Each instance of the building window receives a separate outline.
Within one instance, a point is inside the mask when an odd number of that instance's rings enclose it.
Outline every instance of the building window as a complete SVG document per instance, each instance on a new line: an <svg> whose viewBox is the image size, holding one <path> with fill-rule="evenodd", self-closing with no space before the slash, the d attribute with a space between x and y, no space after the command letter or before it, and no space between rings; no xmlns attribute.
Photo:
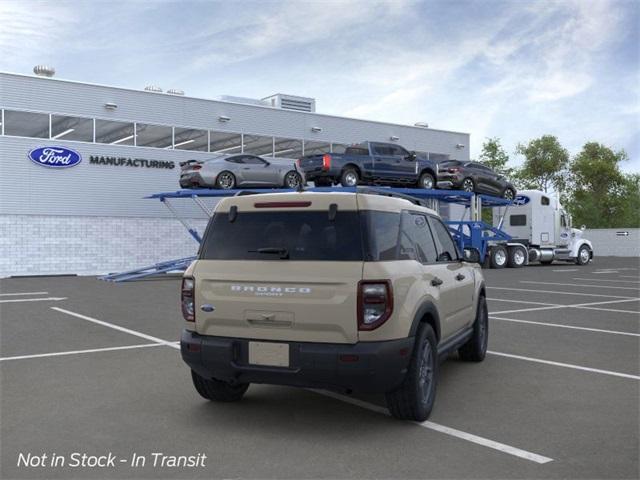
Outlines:
<svg viewBox="0 0 640 480"><path fill-rule="evenodd" d="M4 110L4 134L11 136L18 136L49 139L49 114Z"/></svg>
<svg viewBox="0 0 640 480"><path fill-rule="evenodd" d="M274 157L283 158L294 158L296 159L302 157L302 148L303 142L300 140L283 138L275 137L274 140L274 145L275 149L273 155Z"/></svg>
<svg viewBox="0 0 640 480"><path fill-rule="evenodd" d="M93 119L58 115L52 115L51 120L51 139L56 139L89 142L93 142Z"/></svg>
<svg viewBox="0 0 640 480"><path fill-rule="evenodd" d="M136 145L139 146L161 148L171 148L173 144L173 136L172 127L163 126L157 125L136 123Z"/></svg>
<svg viewBox="0 0 640 480"><path fill-rule="evenodd" d="M242 153L242 135L235 133L210 131L210 153L229 154Z"/></svg>
<svg viewBox="0 0 640 480"><path fill-rule="evenodd" d="M526 226L527 222L527 216L524 214L520 214L516 215L511 215L510 218L510 226Z"/></svg>
<svg viewBox="0 0 640 480"><path fill-rule="evenodd" d="M97 143L126 145L134 145L134 123L106 120L102 120L96 119L95 124L95 140Z"/></svg>
<svg viewBox="0 0 640 480"><path fill-rule="evenodd" d="M331 150L331 144L326 142L306 141L305 139L304 144L304 155L311 155L329 153Z"/></svg>
<svg viewBox="0 0 640 480"><path fill-rule="evenodd" d="M244 153L263 156L273 156L273 137L262 136L256 135L244 135Z"/></svg>
<svg viewBox="0 0 640 480"><path fill-rule="evenodd" d="M204 152L208 151L208 132L205 130L199 130L175 127L174 132L174 148L182 150L204 151Z"/></svg>

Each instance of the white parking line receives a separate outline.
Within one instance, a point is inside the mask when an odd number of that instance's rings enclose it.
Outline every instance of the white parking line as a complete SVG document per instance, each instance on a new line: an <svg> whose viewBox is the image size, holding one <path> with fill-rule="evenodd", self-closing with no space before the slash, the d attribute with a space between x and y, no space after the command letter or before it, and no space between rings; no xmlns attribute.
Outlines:
<svg viewBox="0 0 640 480"><path fill-rule="evenodd" d="M618 276L621 278L632 278L636 279L639 278L637 275L633 276L623 275Z"/></svg>
<svg viewBox="0 0 640 480"><path fill-rule="evenodd" d="M45 298L34 298L24 299L26 298L20 299L6 299L0 300L0 303L13 303L26 302L49 301L58 301L65 300L68 298L66 297L47 297Z"/></svg>
<svg viewBox="0 0 640 480"><path fill-rule="evenodd" d="M578 271L581 269L554 269L553 272L571 272Z"/></svg>
<svg viewBox="0 0 640 480"><path fill-rule="evenodd" d="M113 324L90 317L57 307L49 307L53 310L73 316L90 322L117 330L148 340L168 346L172 348L180 349L180 346L175 343L177 342L171 342L133 330Z"/></svg>
<svg viewBox="0 0 640 480"><path fill-rule="evenodd" d="M101 352L123 350L143 348L149 347L164 346L164 344L158 343L151 343L149 344L144 344L115 347L109 347L92 349L69 351L40 354L26 355L0 358L0 361L6 361L28 359L48 357L62 356Z"/></svg>
<svg viewBox="0 0 640 480"><path fill-rule="evenodd" d="M549 303L537 302L521 300L517 300L503 299L490 297L486 300L490 301L494 301L503 302L514 303L531 304L535 305L554 306L558 306L558 304Z"/></svg>
<svg viewBox="0 0 640 480"><path fill-rule="evenodd" d="M559 324L543 322L532 321L497 317L493 316L489 316L490 319L502 321L536 325L571 329L602 333L614 334L628 336L640 337L640 334L638 333L625 332L585 327L574 326Z"/></svg>
<svg viewBox="0 0 640 480"><path fill-rule="evenodd" d="M592 281L606 282L619 283L636 283L640 284L640 281L622 280L604 279L600 278L594 279L588 278L574 277L571 279L575 280Z"/></svg>
<svg viewBox="0 0 640 480"><path fill-rule="evenodd" d="M622 303L640 300L640 298L631 298L627 299L606 301L602 301L586 303L566 305L558 304L546 304L550 306L542 307L538 307L492 312L494 314L514 313L556 309L566 308L587 309L621 313L639 314L640 312L629 310L623 310L594 307L597 305L601 305L617 303Z"/></svg>
<svg viewBox="0 0 640 480"><path fill-rule="evenodd" d="M0 296L16 296L35 295L47 295L50 293L48 292L21 292L17 293L0 293Z"/></svg>
<svg viewBox="0 0 640 480"><path fill-rule="evenodd" d="M605 370L598 369L576 365L529 357L487 350L487 353L498 356L522 360L532 362L567 368L590 372L631 379L640 380L640 376Z"/></svg>
<svg viewBox="0 0 640 480"><path fill-rule="evenodd" d="M578 284L572 283L556 283L552 282L532 281L522 281L522 280L518 283L531 284L553 285L566 286L574 286L584 288L601 288L623 290L630 290L639 291L640 287L623 287L619 286L599 285Z"/></svg>
<svg viewBox="0 0 640 480"><path fill-rule="evenodd" d="M625 299L637 300L639 297L634 297L615 295L609 295L590 293L567 292L561 291L556 291L533 289L529 289L506 287L486 287L487 289L492 290L500 290L515 291L537 293L543 293L565 295L599 297Z"/></svg>
<svg viewBox="0 0 640 480"><path fill-rule="evenodd" d="M540 464L545 464L553 461L553 459L482 437L449 427L429 421L423 422L412 422L413 424L442 433L486 447ZM357 399L332 392L324 390L308 389L310 391L347 403L379 413L389 416L390 412L386 408Z"/></svg>

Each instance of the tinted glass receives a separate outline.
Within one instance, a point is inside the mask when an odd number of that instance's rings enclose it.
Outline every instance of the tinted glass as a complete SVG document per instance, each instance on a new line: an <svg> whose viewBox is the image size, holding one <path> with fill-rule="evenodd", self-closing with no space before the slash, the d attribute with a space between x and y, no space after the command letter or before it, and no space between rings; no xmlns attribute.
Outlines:
<svg viewBox="0 0 640 480"><path fill-rule="evenodd" d="M227 154L234 154L242 152L242 138L241 134L225 132L209 131L210 141L210 151L214 153ZM178 134L176 130L176 137Z"/></svg>
<svg viewBox="0 0 640 480"><path fill-rule="evenodd" d="M49 138L49 115L47 114L4 110L4 135L19 136L41 138Z"/></svg>
<svg viewBox="0 0 640 480"><path fill-rule="evenodd" d="M174 148L179 150L208 151L208 133L206 130L202 130L183 128L175 127L174 132L175 136L174 141Z"/></svg>
<svg viewBox="0 0 640 480"><path fill-rule="evenodd" d="M402 147L398 146L390 146L389 148L391 152L391 155L405 157L409 155L409 152Z"/></svg>
<svg viewBox="0 0 640 480"><path fill-rule="evenodd" d="M93 120L89 118L74 117L58 115L52 115L51 126L51 139L57 139L78 141L89 142L93 142Z"/></svg>
<svg viewBox="0 0 640 480"><path fill-rule="evenodd" d="M331 144L331 152L334 153L340 154L345 153L347 146L343 144L332 143L334 144Z"/></svg>
<svg viewBox="0 0 640 480"><path fill-rule="evenodd" d="M439 245L438 252L439 250L438 261L453 261L458 259L457 249L447 227L438 219L431 217L430 222L433 234L438 240Z"/></svg>
<svg viewBox="0 0 640 480"><path fill-rule="evenodd" d="M242 157L242 162L239 163L257 165L264 165L266 162L262 159L258 157L252 156L246 156Z"/></svg>
<svg viewBox="0 0 640 480"><path fill-rule="evenodd" d="M274 141L275 143L275 148L273 156L277 157L286 158L298 158L302 156L302 147L303 143L301 140L284 138L275 137Z"/></svg>
<svg viewBox="0 0 640 480"><path fill-rule="evenodd" d="M399 259L413 259L423 263L436 262L437 253L436 248L430 230L426 216L422 214L407 212L403 212L402 217Z"/></svg>
<svg viewBox="0 0 640 480"><path fill-rule="evenodd" d="M261 253L256 250L266 248L286 250L290 260L363 261L363 252L358 213L351 211L338 212L334 220L330 221L328 211L287 211L283 212L239 212L234 222L230 222L228 214L224 213L215 214L208 227L203 242L200 258L210 260L281 260L281 253Z"/></svg>
<svg viewBox="0 0 640 480"><path fill-rule="evenodd" d="M348 155L360 155L368 156L369 154L368 149L361 147L348 147L345 152Z"/></svg>
<svg viewBox="0 0 640 480"><path fill-rule="evenodd" d="M526 215L511 215L510 218L510 226L525 226L526 224Z"/></svg>
<svg viewBox="0 0 640 480"><path fill-rule="evenodd" d="M244 163L244 157L240 156L234 156L226 159L224 160L231 163Z"/></svg>
<svg viewBox="0 0 640 480"><path fill-rule="evenodd" d="M134 145L134 123L96 119L95 123L96 135L96 142L100 143L126 145Z"/></svg>
<svg viewBox="0 0 640 480"><path fill-rule="evenodd" d="M548 197L542 196L541 199L541 205L550 205L550 199Z"/></svg>
<svg viewBox="0 0 640 480"><path fill-rule="evenodd" d="M360 215L366 240L365 245L365 259L368 261L378 261L395 260L397 257L397 249L401 217L399 213L372 211L360 212Z"/></svg>
<svg viewBox="0 0 640 480"><path fill-rule="evenodd" d="M173 140L173 131L171 127L158 125L136 123L136 146L143 146L159 148L171 148Z"/></svg>

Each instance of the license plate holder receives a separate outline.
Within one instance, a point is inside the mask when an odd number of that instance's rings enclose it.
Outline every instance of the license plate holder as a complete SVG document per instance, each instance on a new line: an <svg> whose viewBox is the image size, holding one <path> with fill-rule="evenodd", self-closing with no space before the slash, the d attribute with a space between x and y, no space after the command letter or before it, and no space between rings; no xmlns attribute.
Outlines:
<svg viewBox="0 0 640 480"><path fill-rule="evenodd" d="M289 345L285 343L261 342L250 341L248 351L248 363L252 365L282 367L290 367L289 350Z"/></svg>

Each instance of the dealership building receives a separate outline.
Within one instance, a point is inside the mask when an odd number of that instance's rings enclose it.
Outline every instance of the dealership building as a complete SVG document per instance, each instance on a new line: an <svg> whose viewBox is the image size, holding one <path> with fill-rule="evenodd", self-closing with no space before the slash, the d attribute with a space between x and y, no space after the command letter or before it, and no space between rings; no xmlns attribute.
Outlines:
<svg viewBox="0 0 640 480"><path fill-rule="evenodd" d="M52 78L53 70L46 67L36 67L34 76L0 72L0 276L68 274L90 275L121 271L162 261L196 254L197 243L161 202L144 198L154 193L179 190L179 162L192 159L205 160L217 154L247 153L270 157L275 161L289 162L303 155L326 152L343 152L346 145L366 140L397 143L408 149L426 153L434 160L469 159L469 134L432 129L423 124L411 126L361 120L315 113L315 99L281 94L261 99L222 97L215 100L189 97L179 90L163 91L156 87L135 90ZM178 213L201 230L206 223L206 215L191 202L177 203ZM57 153L66 159L65 168L53 168L41 160Z"/></svg>

